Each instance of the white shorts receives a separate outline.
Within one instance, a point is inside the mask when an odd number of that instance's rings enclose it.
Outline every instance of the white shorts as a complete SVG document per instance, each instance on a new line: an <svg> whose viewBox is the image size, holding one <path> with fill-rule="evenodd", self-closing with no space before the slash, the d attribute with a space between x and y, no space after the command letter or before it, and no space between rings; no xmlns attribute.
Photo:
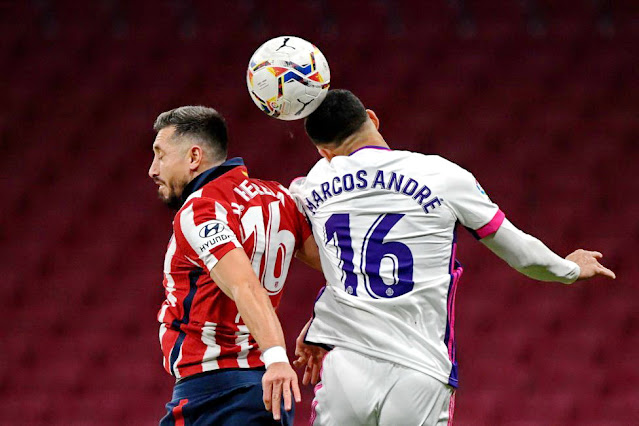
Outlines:
<svg viewBox="0 0 639 426"><path fill-rule="evenodd" d="M354 426L358 425L417 426L445 425L452 424L454 405L454 388L421 372L387 361L342 348L335 348L324 357L320 383L315 388L315 397L312 404L311 422L312 426Z"/></svg>

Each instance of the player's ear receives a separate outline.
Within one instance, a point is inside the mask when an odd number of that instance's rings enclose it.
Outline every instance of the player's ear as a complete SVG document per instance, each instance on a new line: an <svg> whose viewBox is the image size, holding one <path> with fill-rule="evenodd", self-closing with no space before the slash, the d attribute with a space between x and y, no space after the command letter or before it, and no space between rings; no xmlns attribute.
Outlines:
<svg viewBox="0 0 639 426"><path fill-rule="evenodd" d="M370 119L374 124L377 130L378 128L379 130L380 121L379 119L373 110L367 109L366 111Z"/></svg>
<svg viewBox="0 0 639 426"><path fill-rule="evenodd" d="M189 166L190 170L197 170L203 160L204 153L201 147L197 145L192 145L189 151Z"/></svg>

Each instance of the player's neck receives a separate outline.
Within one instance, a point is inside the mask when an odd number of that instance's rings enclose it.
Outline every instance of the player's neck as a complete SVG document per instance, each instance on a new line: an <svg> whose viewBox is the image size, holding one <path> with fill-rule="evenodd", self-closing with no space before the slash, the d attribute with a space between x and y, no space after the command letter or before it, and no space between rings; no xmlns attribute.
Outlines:
<svg viewBox="0 0 639 426"><path fill-rule="evenodd" d="M337 147L329 145L327 146L317 146L320 155L329 161L336 156L347 156L356 151L362 148L370 146L388 148L390 148L380 133L376 129L368 131L360 132L352 135L346 139Z"/></svg>
<svg viewBox="0 0 639 426"><path fill-rule="evenodd" d="M336 152L336 155L348 155L364 147L371 146L389 148L389 147L381 134L377 130L363 133L356 134L344 141L344 143L337 149L343 152Z"/></svg>
<svg viewBox="0 0 639 426"><path fill-rule="evenodd" d="M216 167L222 164L227 160L225 159L221 160L213 161L204 161L200 164L198 168L190 172L190 180L188 181L191 181L198 177L198 176L214 167Z"/></svg>

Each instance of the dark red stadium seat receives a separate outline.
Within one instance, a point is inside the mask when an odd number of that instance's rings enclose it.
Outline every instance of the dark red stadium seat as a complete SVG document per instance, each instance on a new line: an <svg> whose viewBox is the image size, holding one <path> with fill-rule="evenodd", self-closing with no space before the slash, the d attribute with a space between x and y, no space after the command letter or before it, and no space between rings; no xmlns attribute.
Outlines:
<svg viewBox="0 0 639 426"><path fill-rule="evenodd" d="M520 3L467 1L471 27L459 23L460 2L355 2L262 3L250 2L100 2L83 4L67 0L56 2L12 2L2 6L0 64L7 75L0 84L4 96L0 123L4 198L0 237L3 262L2 309L9 321L4 328L0 391L5 400L0 423L15 424L18 411L21 424L156 424L170 395L171 377L162 369L155 316L163 297L161 268L172 216L156 199L156 189L146 174L151 160L152 123L159 112L184 104L211 104L227 116L231 134L230 156L244 156L251 175L283 182L307 172L318 157L299 123L285 123L265 116L253 104L245 90L245 71L250 55L264 40L285 33L297 34L320 46L331 64L333 88L350 88L381 117L382 133L393 147L442 155L470 169L511 220L563 255L577 246L604 251L604 261L618 272L617 282L598 280L568 286L535 283L514 271L469 236L460 234L460 256L467 267L458 294L457 331L462 383L457 402L456 424L540 424L623 425L637 423L637 322L634 283L639 270L631 255L639 230L633 197L639 188L635 170L638 157L636 107L638 103L636 6L627 0L613 4L614 34L603 35L597 28L597 10L590 2L539 2L547 27L546 35L528 36ZM290 352L297 329L307 318L322 278L300 269L293 273L281 310ZM301 425L307 419L312 392L306 389L296 418Z"/></svg>

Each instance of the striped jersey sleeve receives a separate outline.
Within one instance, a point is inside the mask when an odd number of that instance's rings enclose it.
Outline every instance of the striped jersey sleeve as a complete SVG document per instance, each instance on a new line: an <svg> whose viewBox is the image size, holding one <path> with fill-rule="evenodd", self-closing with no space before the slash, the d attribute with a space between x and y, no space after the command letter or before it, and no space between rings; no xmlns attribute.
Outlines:
<svg viewBox="0 0 639 426"><path fill-rule="evenodd" d="M238 227L233 215L229 215L230 207L219 201L206 198L194 198L191 203L183 209L174 223L174 229L177 235L182 235L195 258L190 260L198 264L201 262L209 272L225 254L235 248L242 248L237 233Z"/></svg>

